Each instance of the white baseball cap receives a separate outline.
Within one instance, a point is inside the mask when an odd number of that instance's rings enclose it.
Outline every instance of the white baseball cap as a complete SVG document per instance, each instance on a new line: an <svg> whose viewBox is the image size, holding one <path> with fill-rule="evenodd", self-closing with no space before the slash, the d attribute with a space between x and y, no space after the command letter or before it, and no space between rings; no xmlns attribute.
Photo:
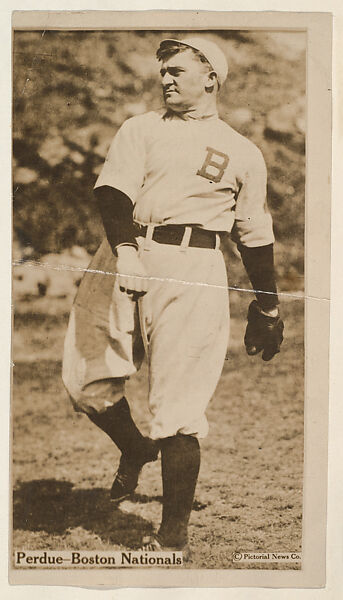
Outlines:
<svg viewBox="0 0 343 600"><path fill-rule="evenodd" d="M216 43L203 38L191 37L180 40L174 39L166 39L161 42L160 46L161 50L163 47L173 43L181 44L200 51L210 64L217 76L219 84L222 85L227 77L228 71L228 65L226 57L222 50L218 46Z"/></svg>

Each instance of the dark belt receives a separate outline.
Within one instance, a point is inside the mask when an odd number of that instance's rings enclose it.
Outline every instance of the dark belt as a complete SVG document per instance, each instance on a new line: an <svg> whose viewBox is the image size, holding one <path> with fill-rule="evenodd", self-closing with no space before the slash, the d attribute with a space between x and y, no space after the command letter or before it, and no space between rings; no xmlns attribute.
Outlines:
<svg viewBox="0 0 343 600"><path fill-rule="evenodd" d="M182 225L171 225L155 226L152 237L152 240L162 244L181 245L185 231L186 226ZM191 235L190 237L188 246L193 247L215 249L216 247L216 232L195 227L192 227ZM146 237L147 231L147 226L134 223L135 231L135 235Z"/></svg>

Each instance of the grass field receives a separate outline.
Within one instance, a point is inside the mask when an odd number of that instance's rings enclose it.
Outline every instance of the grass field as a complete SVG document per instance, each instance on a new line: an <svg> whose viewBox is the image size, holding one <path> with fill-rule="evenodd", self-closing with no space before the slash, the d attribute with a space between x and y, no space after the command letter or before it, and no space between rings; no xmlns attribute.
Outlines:
<svg viewBox="0 0 343 600"><path fill-rule="evenodd" d="M202 463L190 527L190 540L194 555L186 568L244 568L295 569L301 567L296 563L241 564L232 562L233 551L300 551L302 528L303 426L303 300L294 298L283 301L282 310L286 323L285 339L281 353L269 363L263 363L259 357L247 357L243 345L246 310L252 294L232 292L232 330L230 350L219 385L207 411L211 433L202 443ZM138 547L144 535L158 525L161 513L161 490L160 461L145 466L136 495L115 508L110 504L108 492L120 456L111 441L82 415L73 412L60 379L63 341L68 316L63 301L48 302L44 299L20 304L17 308L13 344L14 376L12 407L13 426L12 471L14 491L13 500L13 545L15 549L66 549L119 550ZM148 433L146 366L128 385L128 396L136 421Z"/></svg>

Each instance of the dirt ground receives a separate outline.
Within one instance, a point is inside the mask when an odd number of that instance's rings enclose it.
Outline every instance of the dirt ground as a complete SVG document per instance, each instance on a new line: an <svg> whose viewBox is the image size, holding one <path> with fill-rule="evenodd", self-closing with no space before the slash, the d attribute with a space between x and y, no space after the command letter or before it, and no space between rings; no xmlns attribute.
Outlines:
<svg viewBox="0 0 343 600"><path fill-rule="evenodd" d="M301 552L303 456L303 299L289 298L282 301L282 312L286 322L285 339L281 353L267 364L258 357L247 357L243 345L246 311L252 295L233 291L232 296L232 329L230 349L221 379L207 412L210 425L210 434L202 443L202 464L190 526L190 539L193 555L186 568L241 568L298 569L299 563L240 564L231 562L234 551ZM13 549L121 550L138 548L143 536L158 526L161 513L161 490L160 461L145 466L135 496L116 507L111 506L108 493L120 456L111 441L82 415L73 412L60 379L63 341L68 315L62 300L47 304L45 299L23 303L17 307L13 344L14 377L12 407L13 429L12 465L13 487ZM128 385L128 396L136 421L148 433L149 414L147 406L146 366Z"/></svg>

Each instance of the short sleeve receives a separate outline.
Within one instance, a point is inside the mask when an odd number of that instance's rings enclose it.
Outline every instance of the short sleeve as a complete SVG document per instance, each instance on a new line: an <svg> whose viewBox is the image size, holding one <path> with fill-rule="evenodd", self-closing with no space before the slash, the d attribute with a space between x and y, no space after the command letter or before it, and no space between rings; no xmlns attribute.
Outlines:
<svg viewBox="0 0 343 600"><path fill-rule="evenodd" d="M253 150L250 154L236 202L235 217L232 233L232 238L236 241L248 247L255 247L267 245L274 242L274 237L272 223L272 218L269 212L266 199L267 179L267 172L265 162L261 151L254 145Z"/></svg>
<svg viewBox="0 0 343 600"><path fill-rule="evenodd" d="M103 166L95 185L95 189L102 186L109 186L118 189L124 193L135 203L138 192L142 185L144 180L145 163L146 149L145 151L144 128L138 117L134 117L124 122L113 139Z"/></svg>

